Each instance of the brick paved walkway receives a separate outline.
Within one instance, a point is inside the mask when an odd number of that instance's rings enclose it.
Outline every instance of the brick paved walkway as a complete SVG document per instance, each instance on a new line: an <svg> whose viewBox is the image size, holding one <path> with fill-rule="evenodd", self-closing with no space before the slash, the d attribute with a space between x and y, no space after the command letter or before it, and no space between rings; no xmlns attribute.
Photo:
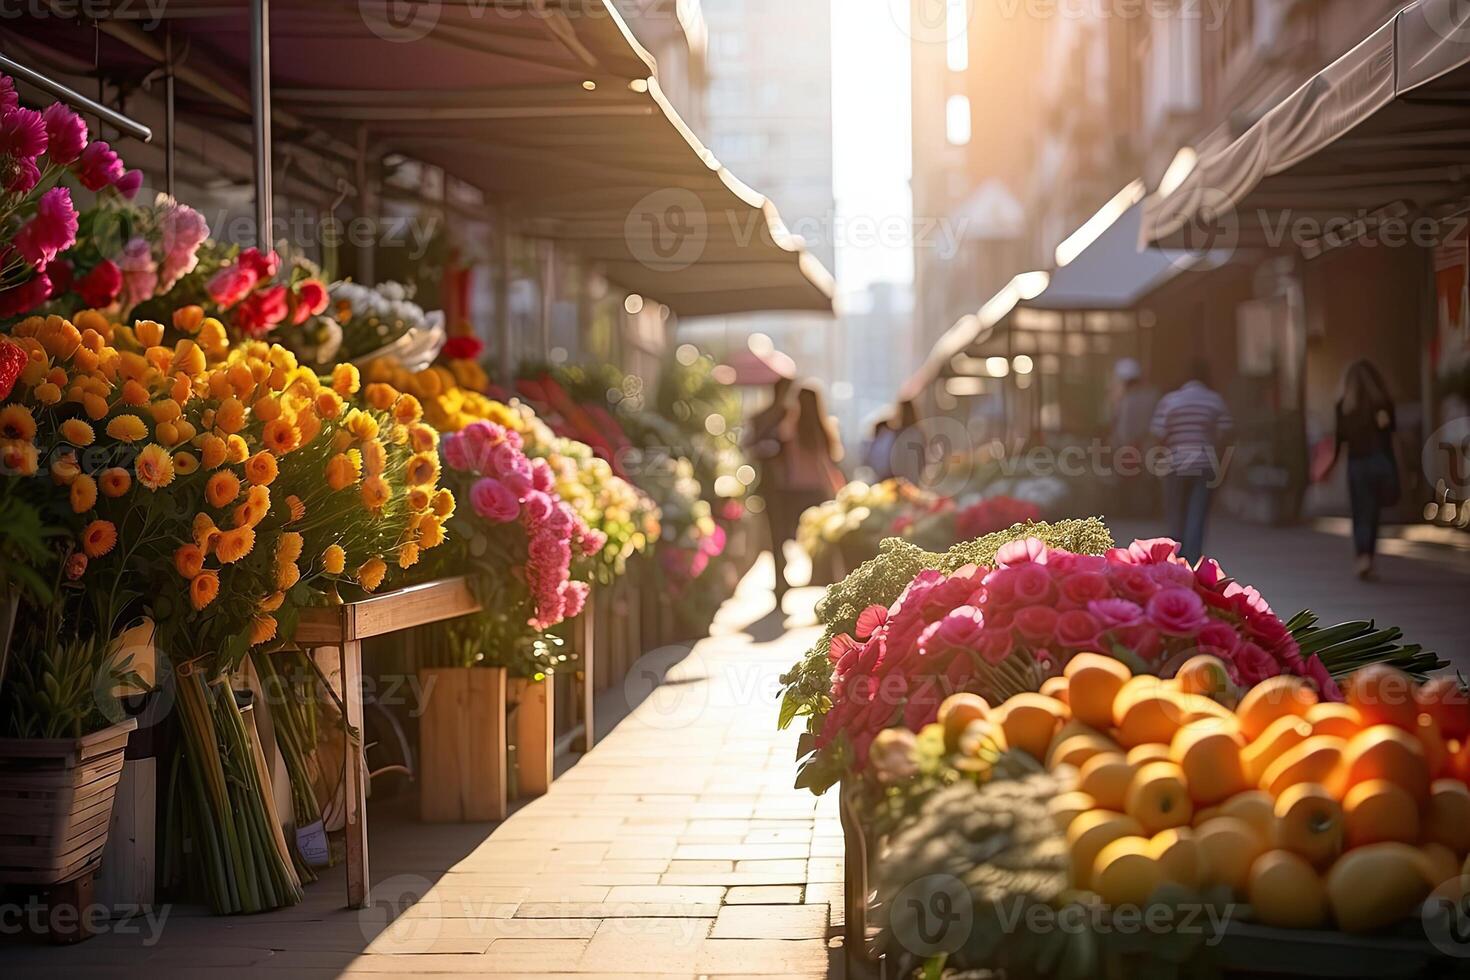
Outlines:
<svg viewBox="0 0 1470 980"><path fill-rule="evenodd" d="M826 977L841 952L828 946L841 914L841 839L834 801L792 789L795 732L775 732L777 679L816 635L809 612L818 590L797 590L786 601L794 616L784 620L773 612L768 558L749 575L705 639L693 647L650 652L611 700L636 705L605 739L556 781L548 795L521 808L501 825L426 825L373 813L374 910L345 912L338 870L309 888L305 905L254 917L214 918L196 910L172 909L158 934L145 921L131 934L112 932L70 949L0 947L5 975L196 977L208 969L227 976L330 977L351 973L487 976Z"/></svg>

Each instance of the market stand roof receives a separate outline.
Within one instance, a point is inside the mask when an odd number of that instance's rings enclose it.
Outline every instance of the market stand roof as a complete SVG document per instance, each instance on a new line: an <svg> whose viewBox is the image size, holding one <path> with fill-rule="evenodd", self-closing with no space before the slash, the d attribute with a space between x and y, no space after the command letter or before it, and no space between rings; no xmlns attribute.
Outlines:
<svg viewBox="0 0 1470 980"><path fill-rule="evenodd" d="M452 0L410 8L406 21L392 0L274 0L270 6L271 74L277 169L295 144L349 161L362 146L435 165L480 190L527 234L555 240L602 266L610 279L688 316L782 309L831 311L832 277L787 231L772 203L731 175L687 128L658 87L654 63L607 0ZM166 20L178 64L178 112L199 129L235 131L217 164L222 172L248 176L250 27L245 5L231 0L172 0L158 11ZM115 17L92 26L52 15L20 27L22 49L45 49L50 59L77 74L95 71L139 85L164 61L162 30L143 31L134 22L147 10L118 4Z"/></svg>
<svg viewBox="0 0 1470 980"><path fill-rule="evenodd" d="M1147 199L1141 236L1144 242L1184 248L1315 246L1320 242L1363 234L1378 220L1428 212L1463 200L1470 191L1470 129L1465 122L1470 103L1470 8L1458 0L1417 0L1266 113L1232 143L1202 154L1193 170L1176 187Z"/></svg>

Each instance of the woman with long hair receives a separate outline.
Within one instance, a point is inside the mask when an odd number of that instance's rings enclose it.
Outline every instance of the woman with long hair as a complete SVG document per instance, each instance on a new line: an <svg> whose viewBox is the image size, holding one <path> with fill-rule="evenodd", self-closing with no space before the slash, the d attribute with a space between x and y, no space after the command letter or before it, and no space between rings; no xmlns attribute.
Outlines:
<svg viewBox="0 0 1470 980"><path fill-rule="evenodd" d="M766 498L772 532L772 548L775 565L778 606L788 587L785 576L784 544L795 537L802 512L833 497L846 481L836 463L842 458L842 448L831 419L826 412L820 391L808 383L800 388L793 407L782 424L778 465L781 472L782 492Z"/></svg>
<svg viewBox="0 0 1470 980"><path fill-rule="evenodd" d="M1394 403L1383 376L1369 361L1360 359L1349 365L1344 374L1336 410L1336 431L1331 469L1346 448L1348 458L1347 471L1357 575L1366 580L1372 576L1382 507L1395 505L1401 492L1393 439L1396 427Z"/></svg>

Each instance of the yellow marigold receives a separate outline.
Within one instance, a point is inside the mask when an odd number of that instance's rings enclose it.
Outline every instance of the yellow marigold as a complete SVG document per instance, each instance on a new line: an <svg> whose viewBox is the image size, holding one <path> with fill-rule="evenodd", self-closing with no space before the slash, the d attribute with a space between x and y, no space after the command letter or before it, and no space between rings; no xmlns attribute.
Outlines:
<svg viewBox="0 0 1470 980"><path fill-rule="evenodd" d="M216 428L228 434L238 433L245 426L245 407L239 398L231 396L221 401L215 412L214 423Z"/></svg>
<svg viewBox="0 0 1470 980"><path fill-rule="evenodd" d="M380 411L388 411L400 395L397 389L387 383L370 383L363 391L365 399L371 407Z"/></svg>
<svg viewBox="0 0 1470 980"><path fill-rule="evenodd" d="M212 548L220 533L212 518L208 514L201 512L194 516L191 526L191 534L196 544L207 554Z"/></svg>
<svg viewBox="0 0 1470 980"><path fill-rule="evenodd" d="M282 417L283 410L280 400L272 396L263 396L255 401L252 407L252 415L264 422L270 422Z"/></svg>
<svg viewBox="0 0 1470 980"><path fill-rule="evenodd" d="M420 555L420 550L418 545L410 542L401 546L398 552L398 563L399 567L406 570L412 567L418 562Z"/></svg>
<svg viewBox="0 0 1470 980"><path fill-rule="evenodd" d="M213 434L208 434L203 437L200 447L202 465L207 469L217 469L225 460L227 453L227 447L224 440Z"/></svg>
<svg viewBox="0 0 1470 980"><path fill-rule="evenodd" d="M54 483L59 486L70 486L81 472L80 466L74 452L68 451L57 456L50 464L49 471Z"/></svg>
<svg viewBox="0 0 1470 980"><path fill-rule="evenodd" d="M294 424L284 418L278 418L266 424L262 433L262 441L268 450L277 455L283 455L290 452L299 445L300 434Z"/></svg>
<svg viewBox="0 0 1470 980"><path fill-rule="evenodd" d="M431 505L434 512L441 520L446 520L454 514L456 502L453 494L448 488L441 488L434 494Z"/></svg>
<svg viewBox="0 0 1470 980"><path fill-rule="evenodd" d="M321 421L314 409L307 408L296 417L296 426L298 434L298 447L310 444L320 432L322 427Z"/></svg>
<svg viewBox="0 0 1470 980"><path fill-rule="evenodd" d="M301 579L300 567L293 563L278 564L276 585L277 589L282 590L290 589Z"/></svg>
<svg viewBox="0 0 1470 980"><path fill-rule="evenodd" d="M239 479L232 471L222 470L212 475L206 483L206 499L212 507L222 508L230 504L238 497L241 485Z"/></svg>
<svg viewBox="0 0 1470 980"><path fill-rule="evenodd" d="M386 564L380 558L372 558L359 567L356 573L357 582L367 591L373 591L382 583L387 570Z"/></svg>
<svg viewBox="0 0 1470 980"><path fill-rule="evenodd" d="M349 363L343 363L335 366L332 373L332 389L344 398L358 392L360 385L360 375L356 366Z"/></svg>
<svg viewBox="0 0 1470 980"><path fill-rule="evenodd" d="M391 497L391 489L387 481L380 476L370 476L363 481L360 493L364 507L371 512L376 512L380 510L387 504Z"/></svg>
<svg viewBox="0 0 1470 980"><path fill-rule="evenodd" d="M286 504L289 516L288 523L296 523L301 521L306 516L306 507L303 501L297 495L288 495L286 498Z"/></svg>
<svg viewBox="0 0 1470 980"><path fill-rule="evenodd" d="M331 544L323 551L322 560L324 570L330 575L340 575L345 569L346 555L344 550L339 544Z"/></svg>
<svg viewBox="0 0 1470 980"><path fill-rule="evenodd" d="M387 464L387 455L385 447L378 440L368 440L362 444L362 457L365 472L371 476L377 476L385 471Z"/></svg>
<svg viewBox="0 0 1470 980"><path fill-rule="evenodd" d="M174 553L174 563L176 569L182 577L191 580L201 573L205 559L204 550L197 544L190 542L180 546Z"/></svg>
<svg viewBox="0 0 1470 980"><path fill-rule="evenodd" d="M179 442L192 441L197 434L197 431L192 423L185 419L180 418L173 423Z"/></svg>
<svg viewBox="0 0 1470 980"><path fill-rule="evenodd" d="M329 459L326 469L326 477L329 488L336 492L356 483L360 476L361 470L360 455L355 449L344 453L338 453Z"/></svg>
<svg viewBox="0 0 1470 980"><path fill-rule="evenodd" d="M261 600L258 607L261 612L266 613L273 613L281 608L285 599L285 593L279 590L272 593Z"/></svg>
<svg viewBox="0 0 1470 980"><path fill-rule="evenodd" d="M249 446L243 437L236 434L230 434L226 440L228 461L234 463L243 463L249 458L250 454Z"/></svg>
<svg viewBox="0 0 1470 980"><path fill-rule="evenodd" d="M71 483L69 493L70 504L74 513L80 514L92 509L96 504L98 493L97 484L93 477L85 474L79 474Z"/></svg>
<svg viewBox="0 0 1470 980"><path fill-rule="evenodd" d="M19 404L9 404L0 410L0 439L28 441L34 439L37 429L34 418L29 408Z"/></svg>
<svg viewBox="0 0 1470 980"><path fill-rule="evenodd" d="M409 509L415 511L422 511L428 509L431 503L431 496L429 490L421 486L415 486L410 489L406 498Z"/></svg>
<svg viewBox="0 0 1470 980"><path fill-rule="evenodd" d="M162 446L171 447L182 441L177 426L171 422L160 422L155 425L155 438Z"/></svg>
<svg viewBox="0 0 1470 980"><path fill-rule="evenodd" d="M418 529L419 541L420 546L425 549L432 549L443 543L445 537L441 521L437 517L429 516L420 522Z"/></svg>
<svg viewBox="0 0 1470 980"><path fill-rule="evenodd" d="M242 399L254 391L256 384L256 379L248 363L238 359L227 368L226 372L230 387L237 397Z"/></svg>
<svg viewBox="0 0 1470 980"><path fill-rule="evenodd" d="M36 387L33 391L34 398L39 402L45 405L54 405L61 401L62 395L61 390L57 384L48 381Z"/></svg>
<svg viewBox="0 0 1470 980"><path fill-rule="evenodd" d="M415 486L432 486L439 477L439 460L436 453L417 453L410 458L406 470L406 478L409 484Z"/></svg>
<svg viewBox="0 0 1470 980"><path fill-rule="evenodd" d="M169 397L150 403L149 412L156 423L176 421L182 415L182 409L178 402Z"/></svg>
<svg viewBox="0 0 1470 980"><path fill-rule="evenodd" d="M410 446L415 452L432 452L438 449L439 433L432 427L422 423L414 423L408 427L409 440Z"/></svg>
<svg viewBox="0 0 1470 980"><path fill-rule="evenodd" d="M299 532L282 532L277 544L275 557L278 563L296 562L301 555L304 543L303 537Z"/></svg>
<svg viewBox="0 0 1470 980"><path fill-rule="evenodd" d="M84 553L90 558L99 558L110 552L116 544L117 538L117 530L111 521L99 519L91 521L83 530L81 536L81 542Z"/></svg>
<svg viewBox="0 0 1470 980"><path fill-rule="evenodd" d="M215 553L220 562L228 564L238 561L249 555L255 544L255 531L253 527L242 527L220 532L215 544Z"/></svg>
<svg viewBox="0 0 1470 980"><path fill-rule="evenodd" d="M199 470L199 459L188 451L178 451L173 456L173 464L177 474L187 476Z"/></svg>
<svg viewBox="0 0 1470 980"><path fill-rule="evenodd" d="M99 475L99 482L101 493L105 496L111 498L118 498L126 494L131 486L131 476L126 469L119 467L110 467L102 471Z"/></svg>
<svg viewBox="0 0 1470 980"><path fill-rule="evenodd" d="M316 410L323 419L335 419L340 415L344 406L342 398L335 390L328 388L322 388L315 394L314 403Z"/></svg>
<svg viewBox="0 0 1470 980"><path fill-rule="evenodd" d="M276 636L277 628L277 623L274 617L262 613L251 620L249 641L252 646L261 644L270 641Z"/></svg>
<svg viewBox="0 0 1470 980"><path fill-rule="evenodd" d="M356 440L368 440L377 437L379 426L377 419L370 414L359 409L353 409L348 415L346 421L346 428Z"/></svg>
<svg viewBox="0 0 1470 980"><path fill-rule="evenodd" d="M189 376L181 373L175 375L173 383L169 390L170 396L181 405L186 404L191 400L194 394L194 386Z"/></svg>
<svg viewBox="0 0 1470 980"><path fill-rule="evenodd" d="M139 454L134 463L134 469L138 482L152 490L157 490L172 483L175 476L173 461L167 450L156 444L149 444Z"/></svg>
<svg viewBox="0 0 1470 980"><path fill-rule="evenodd" d="M244 471L247 480L256 486L268 486L275 480L278 474L278 465L275 458L269 452L261 451L252 456L245 464Z"/></svg>
<svg viewBox="0 0 1470 980"><path fill-rule="evenodd" d="M173 326L177 329L186 333L195 334L200 330L205 318L203 307L197 305L186 305L175 310L172 317Z"/></svg>
<svg viewBox="0 0 1470 980"><path fill-rule="evenodd" d="M147 389L139 380L129 378L123 385L121 391L121 399L124 404L135 407L146 405L150 399L150 395Z"/></svg>
<svg viewBox="0 0 1470 980"><path fill-rule="evenodd" d="M205 319L201 325L197 340L207 353L217 356L224 354L228 349L228 337L225 327L218 319L211 317Z"/></svg>
<svg viewBox="0 0 1470 980"><path fill-rule="evenodd" d="M106 431L109 436L122 442L131 443L147 437L148 429L142 419L135 415L129 414L123 414L112 419L107 423Z"/></svg>
<svg viewBox="0 0 1470 980"><path fill-rule="evenodd" d="M212 603L218 595L219 589L219 581L218 574L211 570L204 570L191 579L189 588L191 604L197 610L202 610Z"/></svg>
<svg viewBox="0 0 1470 980"><path fill-rule="evenodd" d="M139 320L133 325L133 330L140 343L147 347L152 347L161 343L164 332L163 326L155 321L147 320Z"/></svg>
<svg viewBox="0 0 1470 980"><path fill-rule="evenodd" d="M18 440L0 440L0 471L8 475L21 476L33 476L39 468L39 456L36 445L28 441Z"/></svg>
<svg viewBox="0 0 1470 980"><path fill-rule="evenodd" d="M82 402L84 410L89 419L96 421L106 416L110 410L107 399L95 393L87 392L83 397Z"/></svg>
<svg viewBox="0 0 1470 980"><path fill-rule="evenodd" d="M248 492L245 500L233 510L233 521L237 527L253 527L259 524L269 513L270 502L269 489L263 486L252 486Z"/></svg>
<svg viewBox="0 0 1470 980"><path fill-rule="evenodd" d="M206 369L206 358L202 349L192 340L182 339L175 346L172 362L172 366L175 371L188 375L195 375L200 374Z"/></svg>
<svg viewBox="0 0 1470 980"><path fill-rule="evenodd" d="M352 445L354 438L351 432L345 428L338 428L333 431L331 442L331 446L334 451L341 451Z"/></svg>
<svg viewBox="0 0 1470 980"><path fill-rule="evenodd" d="M422 407L417 398L410 394L405 393L398 396L392 404L392 414L396 422L405 425L418 422L422 415Z"/></svg>

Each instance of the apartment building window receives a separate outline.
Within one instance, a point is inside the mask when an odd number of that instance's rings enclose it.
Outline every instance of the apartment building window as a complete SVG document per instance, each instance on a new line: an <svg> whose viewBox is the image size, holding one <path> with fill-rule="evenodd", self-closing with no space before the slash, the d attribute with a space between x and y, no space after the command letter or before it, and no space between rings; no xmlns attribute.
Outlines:
<svg viewBox="0 0 1470 980"><path fill-rule="evenodd" d="M966 146L971 141L971 106L968 96L961 94L950 95L946 105L946 139L952 146Z"/></svg>
<svg viewBox="0 0 1470 980"><path fill-rule="evenodd" d="M1200 48L1203 26L1198 15L1176 9L1171 16L1152 20L1144 58L1143 107L1146 131L1152 132L1172 114L1192 112L1200 106Z"/></svg>
<svg viewBox="0 0 1470 980"><path fill-rule="evenodd" d="M969 66L969 21L970 17L969 0L946 0L946 32L947 46L946 59L949 70L955 72L965 72Z"/></svg>

